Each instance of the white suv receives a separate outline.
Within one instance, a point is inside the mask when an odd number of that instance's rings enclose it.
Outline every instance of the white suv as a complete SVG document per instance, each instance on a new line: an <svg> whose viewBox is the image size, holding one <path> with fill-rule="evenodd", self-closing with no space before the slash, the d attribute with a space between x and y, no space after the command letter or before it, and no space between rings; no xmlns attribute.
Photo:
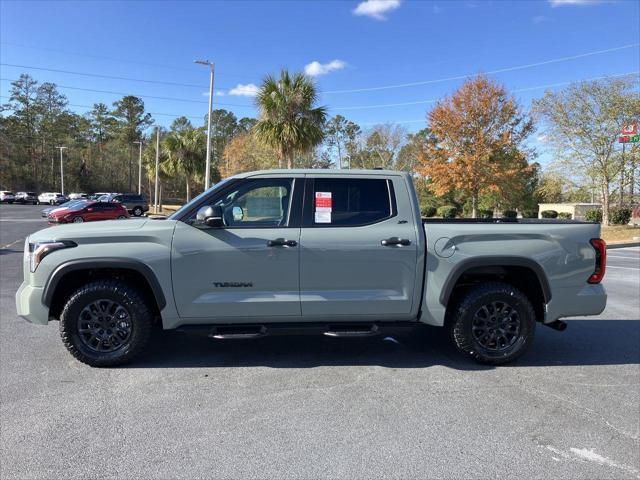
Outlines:
<svg viewBox="0 0 640 480"><path fill-rule="evenodd" d="M15 200L15 196L13 192L9 191L0 191L0 203L13 203Z"/></svg>
<svg viewBox="0 0 640 480"><path fill-rule="evenodd" d="M64 203L67 199L61 193L57 192L44 192L38 196L38 202L41 204L47 204L54 205Z"/></svg>

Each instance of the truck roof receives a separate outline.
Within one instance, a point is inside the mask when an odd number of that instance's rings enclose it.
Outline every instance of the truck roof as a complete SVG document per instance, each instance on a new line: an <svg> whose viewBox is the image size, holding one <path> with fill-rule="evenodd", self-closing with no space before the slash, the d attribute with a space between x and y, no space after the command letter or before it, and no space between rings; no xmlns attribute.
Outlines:
<svg viewBox="0 0 640 480"><path fill-rule="evenodd" d="M233 178L244 178L256 175L267 175L280 174L284 175L289 174L321 174L338 175L342 176L347 175L363 175L386 176L394 176L405 175L408 173L399 171L376 169L274 169L270 170L263 170L240 173L233 176Z"/></svg>

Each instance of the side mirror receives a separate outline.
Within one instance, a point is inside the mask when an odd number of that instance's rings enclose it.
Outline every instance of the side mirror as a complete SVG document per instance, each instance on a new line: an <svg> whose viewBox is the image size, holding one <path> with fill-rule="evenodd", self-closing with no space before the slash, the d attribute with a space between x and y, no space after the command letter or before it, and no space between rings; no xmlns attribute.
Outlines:
<svg viewBox="0 0 640 480"><path fill-rule="evenodd" d="M216 228L220 228L224 226L223 219L223 214L221 206L204 206L199 209L196 216L196 224L200 224L205 225L209 227Z"/></svg>

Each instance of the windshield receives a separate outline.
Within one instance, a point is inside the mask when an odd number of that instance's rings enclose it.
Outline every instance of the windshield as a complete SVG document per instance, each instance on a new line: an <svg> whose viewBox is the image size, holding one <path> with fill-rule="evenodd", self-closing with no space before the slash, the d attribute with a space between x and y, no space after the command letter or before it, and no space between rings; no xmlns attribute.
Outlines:
<svg viewBox="0 0 640 480"><path fill-rule="evenodd" d="M189 202L185 204L167 218L172 220L179 217L181 213L189 209L193 205L197 203L210 192L221 187L230 181L234 177L228 177L215 184L207 190L203 192Z"/></svg>
<svg viewBox="0 0 640 480"><path fill-rule="evenodd" d="M58 208L66 208L70 209L73 207L78 206L78 205L82 207L86 202L85 202L81 200L72 200L61 204Z"/></svg>

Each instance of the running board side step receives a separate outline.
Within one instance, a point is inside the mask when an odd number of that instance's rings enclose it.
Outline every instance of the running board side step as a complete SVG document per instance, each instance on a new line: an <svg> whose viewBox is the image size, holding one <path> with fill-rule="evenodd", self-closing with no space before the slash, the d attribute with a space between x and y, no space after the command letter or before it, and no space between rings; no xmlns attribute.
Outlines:
<svg viewBox="0 0 640 480"><path fill-rule="evenodd" d="M263 324L186 324L177 328L177 332L204 334L210 338L223 340L260 338L266 336L289 335L323 335L331 337L366 337L378 335L385 333L394 334L425 326L417 321L409 322L352 322L341 324L322 322L286 322Z"/></svg>
<svg viewBox="0 0 640 480"><path fill-rule="evenodd" d="M207 336L217 339L249 339L261 337L267 335L267 330L265 326L221 326L217 327L213 327Z"/></svg>
<svg viewBox="0 0 640 480"><path fill-rule="evenodd" d="M331 325L328 330L324 332L324 335L332 337L354 337L371 336L379 334L377 324L365 325Z"/></svg>

